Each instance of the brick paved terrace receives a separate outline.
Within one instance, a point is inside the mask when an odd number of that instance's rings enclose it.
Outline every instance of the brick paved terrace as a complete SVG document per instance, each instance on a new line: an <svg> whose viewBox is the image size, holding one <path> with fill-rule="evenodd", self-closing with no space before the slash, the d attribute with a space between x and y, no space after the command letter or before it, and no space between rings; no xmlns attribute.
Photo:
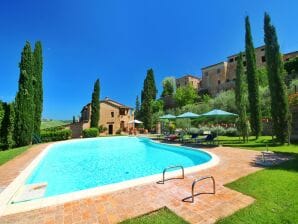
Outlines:
<svg viewBox="0 0 298 224"><path fill-rule="evenodd" d="M0 217L0 223L26 223L35 224L73 223L103 223L112 224L156 210L165 206L183 218L191 223L214 223L217 219L230 215L236 211L249 205L254 202L254 199L225 187L225 184L247 175L261 169L254 165L254 161L260 154L259 152L225 147L217 147L215 148L209 148L204 150L214 153L220 158L219 164L211 168L187 175L184 180L171 180L163 184L150 183L98 196L91 197L58 205L10 215ZM0 167L0 187L4 188L49 144L42 144L33 147L23 154L17 157ZM191 194L191 184L194 179L205 175L213 175L216 181L216 194L202 194L196 197L194 203L184 202L181 200ZM212 192L212 185L210 179L197 184L196 190L200 192Z"/></svg>

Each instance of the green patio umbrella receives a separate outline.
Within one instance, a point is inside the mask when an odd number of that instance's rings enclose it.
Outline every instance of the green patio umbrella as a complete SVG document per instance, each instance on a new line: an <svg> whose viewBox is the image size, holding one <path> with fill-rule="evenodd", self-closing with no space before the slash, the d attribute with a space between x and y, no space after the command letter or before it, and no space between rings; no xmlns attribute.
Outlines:
<svg viewBox="0 0 298 224"><path fill-rule="evenodd" d="M169 114L165 115L162 116L158 118L162 119L175 119L176 117L176 116Z"/></svg>
<svg viewBox="0 0 298 224"><path fill-rule="evenodd" d="M187 113L184 113L180 115L177 116L177 118L198 118L200 115L190 112L185 112Z"/></svg>
<svg viewBox="0 0 298 224"><path fill-rule="evenodd" d="M169 120L174 119L177 117L171 114L167 114L165 115L164 115L158 118L161 120ZM162 129L164 129L164 123L162 123Z"/></svg>
<svg viewBox="0 0 298 224"><path fill-rule="evenodd" d="M239 116L236 114L232 113L217 109L213 109L215 110L212 110L208 112L201 115L201 117L211 117L215 118L215 120L217 124L218 127L218 119L225 117L234 116ZM218 135L218 128L217 130L217 137Z"/></svg>
<svg viewBox="0 0 298 224"><path fill-rule="evenodd" d="M177 118L187 118L192 119L200 117L200 115L190 112L186 112L182 114L177 116Z"/></svg>

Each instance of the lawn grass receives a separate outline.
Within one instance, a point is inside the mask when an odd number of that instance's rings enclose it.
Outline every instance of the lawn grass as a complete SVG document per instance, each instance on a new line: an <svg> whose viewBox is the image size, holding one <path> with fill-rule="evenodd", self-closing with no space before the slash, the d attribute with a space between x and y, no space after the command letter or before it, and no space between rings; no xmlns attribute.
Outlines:
<svg viewBox="0 0 298 224"><path fill-rule="evenodd" d="M226 186L256 199L255 203L248 207L240 210L227 218L218 221L219 224L238 223L277 223L298 223L298 195L297 191L298 187L298 144L284 145L274 145L270 136L262 136L256 141L252 136L247 143L241 143L238 137L220 137L220 143L225 146L237 147L260 151L266 150L268 145L268 150L281 153L289 153L293 155L295 159L284 163L255 173L241 178L234 182L227 184Z"/></svg>
<svg viewBox="0 0 298 224"><path fill-rule="evenodd" d="M187 222L167 208L166 207L156 211L136 218L130 219L129 219L120 223L121 224L154 224L152 223L161 224L188 224L188 222Z"/></svg>
<svg viewBox="0 0 298 224"><path fill-rule="evenodd" d="M21 147L7 150L3 151L0 151L0 165L1 165L5 163L19 155L24 152L30 147L28 146L23 146L25 147Z"/></svg>
<svg viewBox="0 0 298 224"><path fill-rule="evenodd" d="M240 210L228 217L217 222L219 224L257 223L263 224L268 223L272 224L289 223L298 223L298 192L297 194L298 186L298 157L297 159L289 161L277 166L263 170L240 179L232 183L225 185L228 187L255 198L256 199L255 203L248 207Z"/></svg>
<svg viewBox="0 0 298 224"><path fill-rule="evenodd" d="M241 148L259 151L263 151L267 149L271 151L285 153L294 153L298 154L298 144L296 143L288 145L288 144L279 145L274 143L271 136L262 136L257 140L253 137L249 137L249 141L245 143L244 143L237 137L220 136L219 139L220 144L224 146L228 146L232 147Z"/></svg>

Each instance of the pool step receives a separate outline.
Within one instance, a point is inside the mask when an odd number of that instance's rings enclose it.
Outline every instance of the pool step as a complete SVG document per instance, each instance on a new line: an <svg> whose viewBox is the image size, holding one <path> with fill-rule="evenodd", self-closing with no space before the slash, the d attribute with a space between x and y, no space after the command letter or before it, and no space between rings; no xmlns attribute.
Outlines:
<svg viewBox="0 0 298 224"><path fill-rule="evenodd" d="M18 203L32 200L44 197L47 185L47 184L45 181L44 183L40 183L32 184L25 185L20 188L15 195L12 200L11 203Z"/></svg>

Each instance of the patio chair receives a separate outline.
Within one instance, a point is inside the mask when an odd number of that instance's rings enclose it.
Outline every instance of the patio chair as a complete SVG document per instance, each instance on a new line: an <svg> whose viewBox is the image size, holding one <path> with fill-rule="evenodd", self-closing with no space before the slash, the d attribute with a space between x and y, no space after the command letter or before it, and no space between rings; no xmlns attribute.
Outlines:
<svg viewBox="0 0 298 224"><path fill-rule="evenodd" d="M197 139L197 143L202 144L205 142L208 144L214 144L215 140L216 137L218 137L214 134L208 134L205 138L201 139Z"/></svg>
<svg viewBox="0 0 298 224"><path fill-rule="evenodd" d="M169 134L171 135L165 136L165 140L168 141L174 141L180 138L178 137L180 136L173 134Z"/></svg>
<svg viewBox="0 0 298 224"><path fill-rule="evenodd" d="M196 142L198 139L199 134L192 134L190 138L184 140L183 142L185 143L189 143Z"/></svg>

